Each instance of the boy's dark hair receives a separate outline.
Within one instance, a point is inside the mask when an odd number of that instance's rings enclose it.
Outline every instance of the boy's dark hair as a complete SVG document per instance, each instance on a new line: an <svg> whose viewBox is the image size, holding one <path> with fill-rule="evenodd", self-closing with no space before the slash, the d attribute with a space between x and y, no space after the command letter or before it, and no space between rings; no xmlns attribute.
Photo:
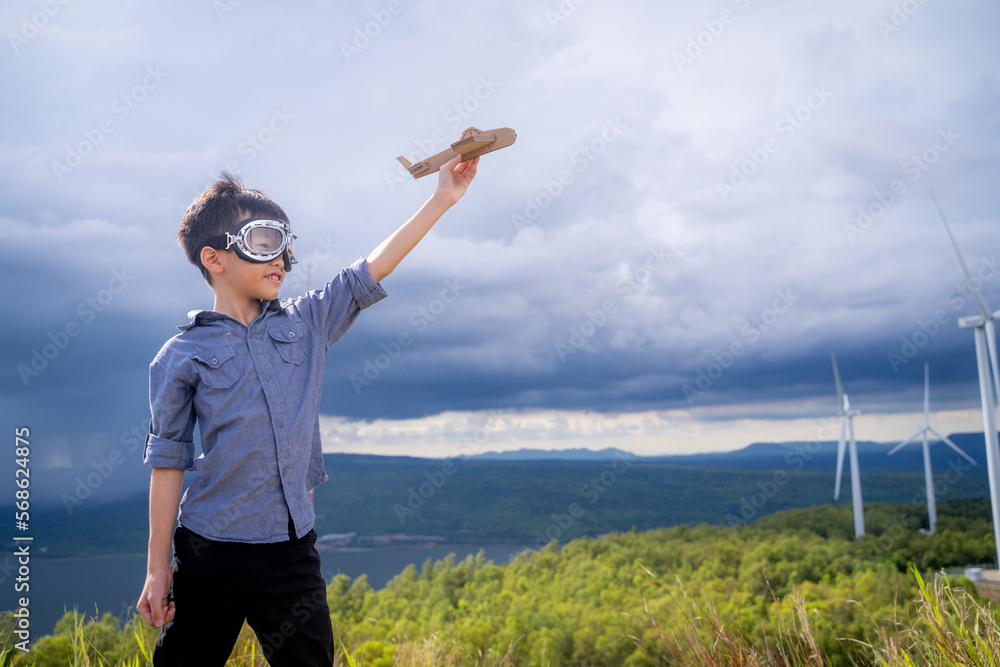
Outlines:
<svg viewBox="0 0 1000 667"><path fill-rule="evenodd" d="M287 222L288 218L282 208L260 191L246 188L242 180L223 170L218 180L196 198L186 211L182 219L178 233L178 241L190 262L199 268L208 285L212 285L211 274L203 265L200 258L201 251L212 238L232 231L235 224L241 219L255 217L283 220Z"/></svg>

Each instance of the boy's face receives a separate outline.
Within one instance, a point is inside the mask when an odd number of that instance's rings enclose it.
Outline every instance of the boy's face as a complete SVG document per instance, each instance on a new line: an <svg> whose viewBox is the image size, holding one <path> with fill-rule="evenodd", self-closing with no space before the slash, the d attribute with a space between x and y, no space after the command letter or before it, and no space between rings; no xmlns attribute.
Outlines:
<svg viewBox="0 0 1000 667"><path fill-rule="evenodd" d="M254 217L243 214L232 232L209 239L203 253L202 262L206 260L204 253L212 251L216 266L222 269L213 279L213 287L217 287L240 300L247 298L271 300L275 298L287 272L295 262L292 246L293 237L288 221ZM274 252L279 254L269 258Z"/></svg>
<svg viewBox="0 0 1000 667"><path fill-rule="evenodd" d="M214 282L224 282L227 288L241 296L254 299L271 300L277 298L280 287L286 275L283 258L279 256L269 262L264 263L252 262L245 260L238 256L234 250L217 250L220 262L225 270L220 274L215 276Z"/></svg>

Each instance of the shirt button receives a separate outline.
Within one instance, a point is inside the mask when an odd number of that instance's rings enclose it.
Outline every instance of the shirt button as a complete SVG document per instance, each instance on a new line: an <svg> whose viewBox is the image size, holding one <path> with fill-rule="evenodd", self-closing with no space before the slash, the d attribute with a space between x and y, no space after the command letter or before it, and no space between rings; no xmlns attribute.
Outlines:
<svg viewBox="0 0 1000 667"><path fill-rule="evenodd" d="M216 358L212 358L211 362L213 365L218 363L218 359Z"/></svg>
<svg viewBox="0 0 1000 667"><path fill-rule="evenodd" d="M293 331L289 331L289 334L288 334L290 338L294 338L295 336L295 332Z"/></svg>
<svg viewBox="0 0 1000 667"><path fill-rule="evenodd" d="M279 428L283 428L283 422L284 421L280 420L278 422L277 420L277 425Z"/></svg>
<svg viewBox="0 0 1000 667"><path fill-rule="evenodd" d="M269 374L265 374L263 377L264 380L266 381L270 380L270 376Z"/></svg>

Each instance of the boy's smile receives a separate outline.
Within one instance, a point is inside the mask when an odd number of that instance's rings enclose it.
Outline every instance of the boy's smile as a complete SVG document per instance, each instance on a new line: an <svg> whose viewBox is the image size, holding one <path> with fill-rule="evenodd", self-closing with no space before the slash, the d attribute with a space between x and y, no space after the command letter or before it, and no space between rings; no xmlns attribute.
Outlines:
<svg viewBox="0 0 1000 667"><path fill-rule="evenodd" d="M285 277L285 272L282 265L283 261L280 257L265 264L252 263L236 257L236 262L241 265L237 273L240 277L240 281L245 287L247 293L253 297L268 300L276 298L278 290ZM264 294L260 294L258 289L254 289L250 284L253 276L264 283Z"/></svg>
<svg viewBox="0 0 1000 667"><path fill-rule="evenodd" d="M213 310L227 314L246 324L260 314L260 302L278 298L280 287L286 275L283 258L279 256L269 262L263 263L245 261L232 250L217 250L216 255L223 270L216 273L213 288L216 294Z"/></svg>

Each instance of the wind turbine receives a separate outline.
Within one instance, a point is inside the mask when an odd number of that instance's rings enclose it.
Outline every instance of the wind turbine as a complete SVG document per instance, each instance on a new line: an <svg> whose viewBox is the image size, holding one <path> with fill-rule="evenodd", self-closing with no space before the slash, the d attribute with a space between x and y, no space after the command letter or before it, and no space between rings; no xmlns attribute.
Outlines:
<svg viewBox="0 0 1000 667"><path fill-rule="evenodd" d="M997 367L997 354L994 321L1000 317L1000 311L991 313L976 285L960 252L937 199L932 191L931 195L958 258L970 290L975 298L981 314L958 319L959 327L965 329L974 328L978 370L984 426L984 433L996 552L1000 570L1000 446L997 433L995 414L1000 388L1000 374Z"/></svg>
<svg viewBox="0 0 1000 667"><path fill-rule="evenodd" d="M834 499L839 499L845 450L845 431L849 433L849 453L850 457L852 502L856 537L861 537L865 534L860 475L853 425L853 417L861 414L859 410L851 409L849 399L843 388L839 374L835 354L831 351L831 356L835 380L840 406L841 428L837 456L837 466Z"/></svg>
<svg viewBox="0 0 1000 667"><path fill-rule="evenodd" d="M932 427L929 422L929 364L925 362L924 424L919 427L915 433L887 453L890 456L920 436L922 436L924 469L925 473L925 481L929 519L929 529L928 534L933 535L936 529L937 517L933 478L928 440L928 432L932 433L975 466L977 462L948 438Z"/></svg>

